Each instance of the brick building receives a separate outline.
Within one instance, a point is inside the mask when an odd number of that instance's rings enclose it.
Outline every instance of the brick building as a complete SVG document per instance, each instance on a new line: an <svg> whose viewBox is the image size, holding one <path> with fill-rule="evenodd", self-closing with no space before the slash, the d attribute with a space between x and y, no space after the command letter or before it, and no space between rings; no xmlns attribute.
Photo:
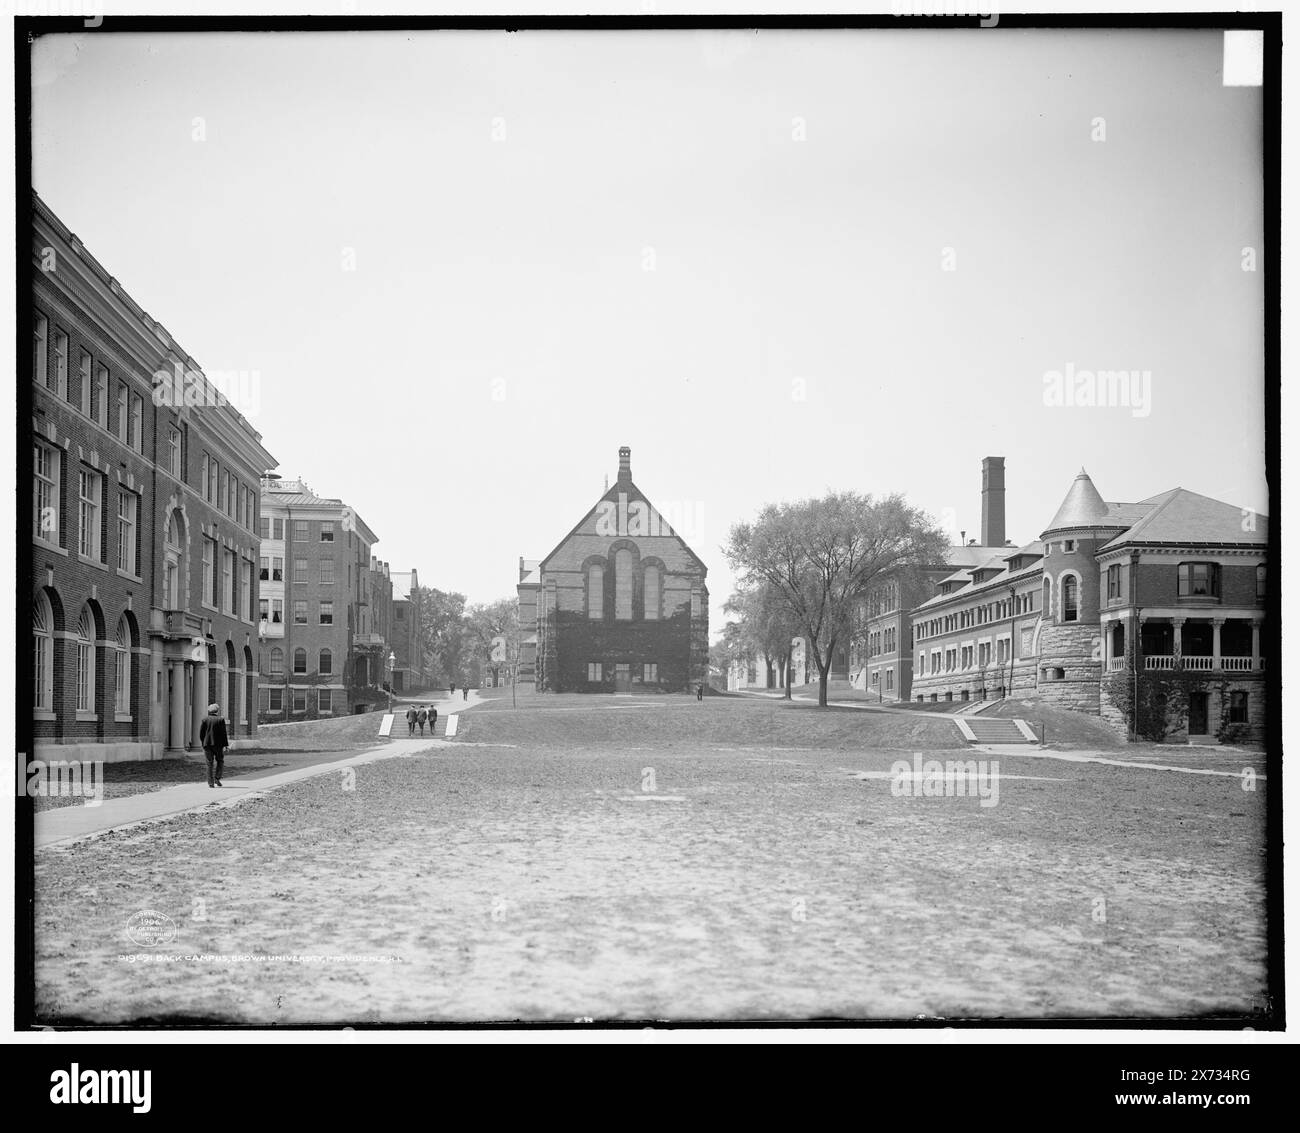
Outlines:
<svg viewBox="0 0 1300 1133"><path fill-rule="evenodd" d="M854 687L877 694L881 701L912 699L913 643L912 611L936 594L942 581L958 571L976 568L987 560L1008 553L1005 519L1005 458L990 456L982 461L981 526L980 539L950 545L942 563L886 573L869 592L857 615L849 661Z"/></svg>
<svg viewBox="0 0 1300 1133"><path fill-rule="evenodd" d="M262 692L258 715L264 721L310 718L353 713L385 701L392 610L392 585L387 566L371 553L378 538L357 513L340 499L319 497L304 482L267 480L262 484L260 523L261 532L259 633L262 641Z"/></svg>
<svg viewBox="0 0 1300 1133"><path fill-rule="evenodd" d="M393 691L398 693L425 690L431 682L425 655L426 644L423 625L424 599L419 585L418 572L414 569L408 572L392 572L392 631L390 643L395 660L392 676Z"/></svg>
<svg viewBox="0 0 1300 1133"><path fill-rule="evenodd" d="M32 549L34 751L37 757L112 761L152 758L198 746L198 728L210 702L218 703L229 720L232 742L253 733L257 675L258 538L256 524L260 479L275 463L246 418L163 327L139 306L39 198L33 198Z"/></svg>
<svg viewBox="0 0 1300 1133"><path fill-rule="evenodd" d="M519 592L521 632L520 680L534 679L537 690L570 692L660 691L683 692L708 681L708 595L705 565L667 523L631 479L629 448L620 448L618 479L552 552L532 567L521 562Z"/></svg>
<svg viewBox="0 0 1300 1133"><path fill-rule="evenodd" d="M1265 612L1267 517L1178 488L1136 503L1106 503L1085 471L1081 471L1038 542L992 554L974 568L956 572L940 583L938 595L914 609L914 700L988 699L1031 690L1051 704L1101 716L1117 727L1125 726L1110 677L1168 696L1171 738L1214 736L1235 724L1244 736L1262 737L1265 717L1264 661L1261 630ZM1187 697L1185 706L1164 686L1176 678Z"/></svg>

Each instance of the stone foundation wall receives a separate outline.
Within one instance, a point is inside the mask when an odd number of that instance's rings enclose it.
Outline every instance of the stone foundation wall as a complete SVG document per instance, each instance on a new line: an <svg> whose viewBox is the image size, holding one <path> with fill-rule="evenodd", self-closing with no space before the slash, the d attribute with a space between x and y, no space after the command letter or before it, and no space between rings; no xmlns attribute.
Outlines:
<svg viewBox="0 0 1300 1133"><path fill-rule="evenodd" d="M1102 641L1100 627L1092 624L1071 624L1061 625L1045 623L1039 636L1038 675L1038 693L1043 700L1054 706L1100 716L1100 685L1102 677ZM1055 679L1049 674L1057 669L1065 671L1062 679Z"/></svg>

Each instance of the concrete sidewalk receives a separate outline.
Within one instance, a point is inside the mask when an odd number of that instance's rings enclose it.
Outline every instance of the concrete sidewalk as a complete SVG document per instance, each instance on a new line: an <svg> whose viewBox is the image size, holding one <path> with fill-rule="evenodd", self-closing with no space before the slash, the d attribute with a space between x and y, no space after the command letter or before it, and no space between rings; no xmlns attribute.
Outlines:
<svg viewBox="0 0 1300 1133"><path fill-rule="evenodd" d="M233 805L250 798L263 796L279 787L311 777L387 759L456 746L457 741L417 735L413 738L398 734L398 725L406 726L403 719L394 720L393 738L330 762L317 763L269 774L261 773L246 777L225 777L221 788L209 788L204 780L106 801L97 806L77 805L37 811L34 817L34 841L36 850L78 841L107 831L129 827L188 812ZM471 693L469 701L447 699L448 716L482 702ZM207 770L202 764L195 770L202 776Z"/></svg>

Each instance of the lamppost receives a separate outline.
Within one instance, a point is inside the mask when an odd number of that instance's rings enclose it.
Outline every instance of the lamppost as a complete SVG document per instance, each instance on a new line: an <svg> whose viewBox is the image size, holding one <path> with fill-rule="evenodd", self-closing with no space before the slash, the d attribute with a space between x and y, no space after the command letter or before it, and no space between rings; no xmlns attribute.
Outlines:
<svg viewBox="0 0 1300 1133"><path fill-rule="evenodd" d="M388 681L389 707L389 713L391 714L393 710L393 673L396 659L394 651L390 650L387 659Z"/></svg>

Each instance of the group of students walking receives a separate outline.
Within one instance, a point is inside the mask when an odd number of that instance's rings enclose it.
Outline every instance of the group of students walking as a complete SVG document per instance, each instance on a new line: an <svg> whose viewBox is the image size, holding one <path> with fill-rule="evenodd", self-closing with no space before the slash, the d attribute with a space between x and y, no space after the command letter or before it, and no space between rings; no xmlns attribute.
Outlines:
<svg viewBox="0 0 1300 1133"><path fill-rule="evenodd" d="M438 709L432 705L410 705L407 710L406 717L408 724L408 734L414 736L417 725L422 736L427 722L429 728L429 734L433 736L438 716Z"/></svg>

